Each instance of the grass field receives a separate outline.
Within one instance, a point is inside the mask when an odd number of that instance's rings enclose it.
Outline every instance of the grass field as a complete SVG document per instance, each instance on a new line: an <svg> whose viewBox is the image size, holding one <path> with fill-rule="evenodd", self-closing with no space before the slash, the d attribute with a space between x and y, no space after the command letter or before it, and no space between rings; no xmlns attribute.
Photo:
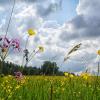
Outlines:
<svg viewBox="0 0 100 100"><path fill-rule="evenodd" d="M86 75L81 77L79 76L29 76L25 77L20 81L16 80L14 77L9 75L10 76L1 77L0 80L0 100L100 100L100 77L86 76Z"/></svg>

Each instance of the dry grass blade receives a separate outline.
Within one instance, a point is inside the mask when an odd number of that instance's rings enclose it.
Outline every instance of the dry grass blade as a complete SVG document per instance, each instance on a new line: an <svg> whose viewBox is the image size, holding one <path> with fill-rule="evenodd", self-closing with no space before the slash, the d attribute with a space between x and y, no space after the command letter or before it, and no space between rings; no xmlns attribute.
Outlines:
<svg viewBox="0 0 100 100"><path fill-rule="evenodd" d="M70 54L71 54L79 49L82 44L80 43L76 45L68 52L67 56L64 57L64 62L68 59L70 58Z"/></svg>
<svg viewBox="0 0 100 100"><path fill-rule="evenodd" d="M72 48L68 53L68 55L69 55L74 52L78 50L82 44L81 43L77 45Z"/></svg>
<svg viewBox="0 0 100 100"><path fill-rule="evenodd" d="M70 58L70 56L69 58L68 56L64 58L64 62Z"/></svg>

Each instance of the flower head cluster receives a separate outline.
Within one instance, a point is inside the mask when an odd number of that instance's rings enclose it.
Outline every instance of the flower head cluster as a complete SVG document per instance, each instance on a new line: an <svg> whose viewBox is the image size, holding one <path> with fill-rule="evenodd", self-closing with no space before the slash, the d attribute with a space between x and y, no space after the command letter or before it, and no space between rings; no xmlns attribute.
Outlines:
<svg viewBox="0 0 100 100"><path fill-rule="evenodd" d="M99 51L98 49L97 54L100 55L100 50Z"/></svg>
<svg viewBox="0 0 100 100"><path fill-rule="evenodd" d="M28 29L27 34L28 32L28 36L29 35L26 41L25 48L25 50L23 50L24 55L23 56L22 67L25 60L25 66L27 66L27 65L32 59L36 54L44 51L44 47L42 46L40 46L31 52L30 53L27 47L29 45L27 45L29 41L29 36L32 36L36 35L36 33L37 33L35 29L34 30L32 29Z"/></svg>
<svg viewBox="0 0 100 100"><path fill-rule="evenodd" d="M69 73L68 72L64 72L65 77L66 76L69 76Z"/></svg>
<svg viewBox="0 0 100 100"><path fill-rule="evenodd" d="M87 80L91 75L88 73L81 73L81 75L80 75L83 79Z"/></svg>
<svg viewBox="0 0 100 100"><path fill-rule="evenodd" d="M12 47L15 49L18 49L19 51L20 47L20 43L18 39L14 39L10 40L9 38L5 37L0 37L0 49L2 49L3 50L4 48L4 51L9 48Z"/></svg>
<svg viewBox="0 0 100 100"><path fill-rule="evenodd" d="M43 52L44 51L44 47L43 46L39 46L38 48L40 52Z"/></svg>
<svg viewBox="0 0 100 100"><path fill-rule="evenodd" d="M21 50L20 49L20 43L18 39L12 39L11 42L11 46L15 49Z"/></svg>
<svg viewBox="0 0 100 100"><path fill-rule="evenodd" d="M1 36L0 39L0 55L1 59L5 60L3 59L5 59L7 55L10 50L10 49L13 50L17 49L19 52L20 48L20 43L18 39L10 39L4 36ZM12 52L13 51L11 51L11 52Z"/></svg>
<svg viewBox="0 0 100 100"><path fill-rule="evenodd" d="M15 77L18 81L22 80L23 76L21 72L19 70L18 72L14 72L15 76Z"/></svg>
<svg viewBox="0 0 100 100"><path fill-rule="evenodd" d="M28 32L29 36L31 36L36 35L36 31L32 29L29 29Z"/></svg>
<svg viewBox="0 0 100 100"><path fill-rule="evenodd" d="M2 52L6 52L8 47L9 47L10 43L10 40L8 38L4 37L0 37L0 48Z"/></svg>

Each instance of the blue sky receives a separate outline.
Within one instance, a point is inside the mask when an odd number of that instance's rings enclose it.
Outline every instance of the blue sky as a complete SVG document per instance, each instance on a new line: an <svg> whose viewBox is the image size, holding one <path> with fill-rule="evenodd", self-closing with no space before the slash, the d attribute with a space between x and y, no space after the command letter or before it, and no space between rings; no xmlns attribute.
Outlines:
<svg viewBox="0 0 100 100"><path fill-rule="evenodd" d="M61 6L58 11L50 15L49 18L46 19L51 20L55 20L60 24L62 24L67 21L70 20L77 15L76 11L76 7L77 7L79 1L77 0L62 0L62 2Z"/></svg>

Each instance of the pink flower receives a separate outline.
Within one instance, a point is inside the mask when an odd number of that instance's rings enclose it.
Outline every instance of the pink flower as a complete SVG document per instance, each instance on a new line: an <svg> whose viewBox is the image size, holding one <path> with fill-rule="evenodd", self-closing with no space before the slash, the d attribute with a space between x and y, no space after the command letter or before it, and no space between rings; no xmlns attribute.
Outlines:
<svg viewBox="0 0 100 100"><path fill-rule="evenodd" d="M12 39L11 42L11 46L13 46L13 48L20 50L20 43L18 39Z"/></svg>
<svg viewBox="0 0 100 100"><path fill-rule="evenodd" d="M14 72L15 76L15 77L19 82L23 77L23 76L21 72L19 70L18 72Z"/></svg>
<svg viewBox="0 0 100 100"><path fill-rule="evenodd" d="M7 43L10 44L10 40L6 37L4 38Z"/></svg>
<svg viewBox="0 0 100 100"><path fill-rule="evenodd" d="M12 40L4 36L0 36L0 49L1 53L0 58L3 60L5 60L9 53L15 50L16 48L19 52L20 50L20 43L18 39L12 39Z"/></svg>
<svg viewBox="0 0 100 100"><path fill-rule="evenodd" d="M10 40L6 37L2 37L4 36L0 37L0 45L1 49L4 48L8 48L10 44Z"/></svg>
<svg viewBox="0 0 100 100"><path fill-rule="evenodd" d="M3 49L1 48L6 48L6 49L10 47L14 47L12 48L17 49L20 51L20 43L18 39L13 39L11 40L6 37L0 37L0 48Z"/></svg>

